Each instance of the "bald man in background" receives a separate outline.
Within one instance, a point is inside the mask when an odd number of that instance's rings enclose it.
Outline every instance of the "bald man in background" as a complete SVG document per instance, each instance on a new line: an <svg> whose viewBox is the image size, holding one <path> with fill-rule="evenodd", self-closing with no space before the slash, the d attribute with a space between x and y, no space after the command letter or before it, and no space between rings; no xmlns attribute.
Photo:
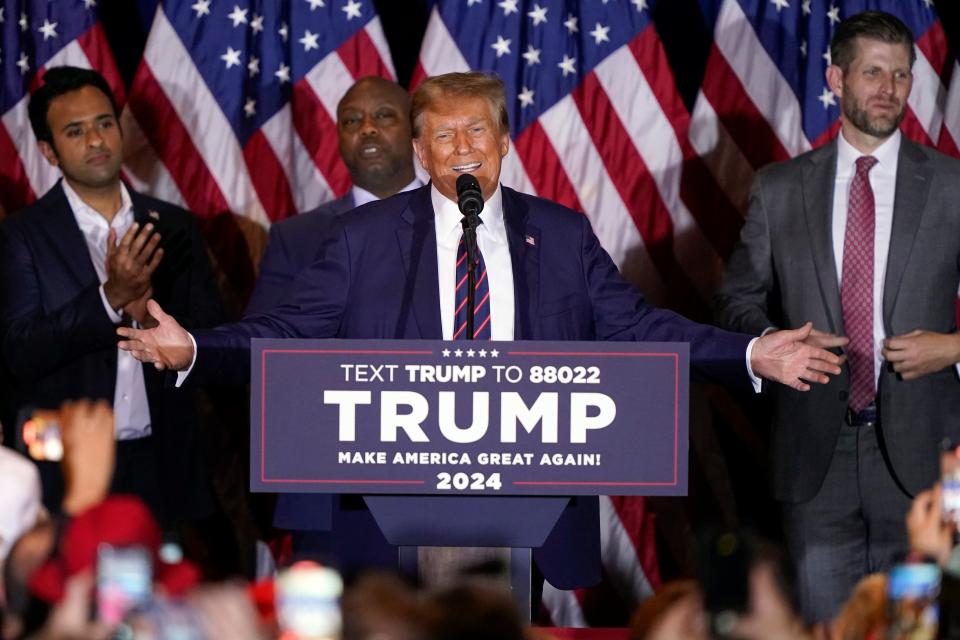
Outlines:
<svg viewBox="0 0 960 640"><path fill-rule="evenodd" d="M281 302L298 274L314 262L320 244L319 239L334 218L364 204L422 186L414 171L410 122L410 97L402 87L386 79L370 76L357 81L346 93L337 105L337 127L340 153L354 185L343 197L272 226L268 244L260 265L260 273L246 311L247 316L265 313ZM397 548L388 544L359 496L284 493L278 497L273 526L293 532L294 557L312 557L334 565L347 574L372 566L394 568L397 564Z"/></svg>

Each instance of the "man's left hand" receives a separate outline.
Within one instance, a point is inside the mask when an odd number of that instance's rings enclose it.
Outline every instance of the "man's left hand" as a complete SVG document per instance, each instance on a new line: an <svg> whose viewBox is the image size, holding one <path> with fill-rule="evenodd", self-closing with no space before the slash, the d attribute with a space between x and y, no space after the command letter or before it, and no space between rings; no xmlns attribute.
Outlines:
<svg viewBox="0 0 960 640"><path fill-rule="evenodd" d="M842 357L823 349L803 343L809 338L813 325L809 322L799 329L774 331L759 338L754 345L751 357L751 366L755 375L769 380L773 380L800 391L808 391L811 383L826 384L829 380L829 375L838 375L841 371Z"/></svg>
<svg viewBox="0 0 960 640"><path fill-rule="evenodd" d="M893 365L893 369L905 380L912 380L944 369L960 361L960 334L955 333L947 334L919 330L915 330L909 333L884 340L883 357Z"/></svg>

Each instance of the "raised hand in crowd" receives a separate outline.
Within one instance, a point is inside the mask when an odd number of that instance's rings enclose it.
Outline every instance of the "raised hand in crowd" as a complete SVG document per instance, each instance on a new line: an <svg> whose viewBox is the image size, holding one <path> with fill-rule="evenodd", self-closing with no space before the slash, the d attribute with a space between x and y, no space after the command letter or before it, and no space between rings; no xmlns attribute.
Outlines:
<svg viewBox="0 0 960 640"><path fill-rule="evenodd" d="M163 254L163 249L159 247L160 234L155 232L152 224L148 223L141 228L138 224L133 223L118 244L116 230L110 229L107 244L106 267L107 280L103 285L104 295L112 308L116 310L124 309L127 305L143 296L150 287L152 274L160 264Z"/></svg>
<svg viewBox="0 0 960 640"><path fill-rule="evenodd" d="M119 327L117 333L125 339L118 343L119 347L129 352L139 361L153 364L157 370L185 370L193 360L194 350L193 344L187 331L171 316L165 313L155 301L149 300L146 305L146 310L156 321L156 326L148 329L138 329Z"/></svg>
<svg viewBox="0 0 960 640"><path fill-rule="evenodd" d="M906 519L906 523L911 550L936 560L942 567L948 563L953 547L954 525L943 521L941 508L942 488L938 482L932 489L921 492L914 498Z"/></svg>

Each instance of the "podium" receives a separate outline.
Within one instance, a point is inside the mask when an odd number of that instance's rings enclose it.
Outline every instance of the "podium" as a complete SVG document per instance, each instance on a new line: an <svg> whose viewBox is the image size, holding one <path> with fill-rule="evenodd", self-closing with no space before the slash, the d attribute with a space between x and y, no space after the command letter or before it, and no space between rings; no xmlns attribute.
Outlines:
<svg viewBox="0 0 960 640"><path fill-rule="evenodd" d="M483 343L398 340L253 340L251 353L251 487L253 491L360 493L388 541L400 546L401 568L408 572L421 570L421 548L502 548L510 566L510 584L521 611L530 612L531 550L542 546L573 496L618 495L685 495L687 476L688 345L684 343L494 342Z"/></svg>

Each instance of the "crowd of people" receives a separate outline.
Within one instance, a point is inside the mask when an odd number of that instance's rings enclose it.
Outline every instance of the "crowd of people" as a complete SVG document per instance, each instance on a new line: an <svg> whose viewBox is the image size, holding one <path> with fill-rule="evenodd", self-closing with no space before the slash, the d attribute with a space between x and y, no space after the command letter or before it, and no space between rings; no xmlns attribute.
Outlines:
<svg viewBox="0 0 960 640"><path fill-rule="evenodd" d="M629 630L632 638L922 638L951 633L960 609L960 554L955 545L960 480L935 484L943 468L960 466L942 442L960 442L955 296L960 284L959 163L908 140L899 133L912 83L913 35L894 15L865 11L837 25L826 82L843 107L838 137L816 150L757 172L745 225L716 300L718 328L652 306L622 278L583 215L500 184L501 161L511 151L504 84L491 73L452 73L426 79L412 95L381 77L360 79L336 108L340 152L354 184L347 196L273 226L253 296L242 319L226 325L206 247L190 213L136 192L121 181L123 137L113 93L99 73L71 67L50 67L28 105L40 153L64 177L35 203L0 222L0 416L6 448L0 448L1 638L539 638L549 632L528 627L501 580L466 573L445 588L412 585L398 577L398 553L354 496L282 494L263 530L260 563L229 558L254 553L235 532L241 507L227 505L203 422L211 411L207 387L243 389L250 379L250 338L687 341L693 376L746 393L765 391L772 401L772 496L782 504L785 551L736 530L705 536L696 579L669 582L637 609ZM532 552L537 574L559 589L589 586L601 578L598 500L584 496L572 501L542 547ZM466 258L456 183L465 173L474 176L484 204L476 232L477 324L465 320L461 265ZM414 157L430 181L415 176Z"/></svg>

